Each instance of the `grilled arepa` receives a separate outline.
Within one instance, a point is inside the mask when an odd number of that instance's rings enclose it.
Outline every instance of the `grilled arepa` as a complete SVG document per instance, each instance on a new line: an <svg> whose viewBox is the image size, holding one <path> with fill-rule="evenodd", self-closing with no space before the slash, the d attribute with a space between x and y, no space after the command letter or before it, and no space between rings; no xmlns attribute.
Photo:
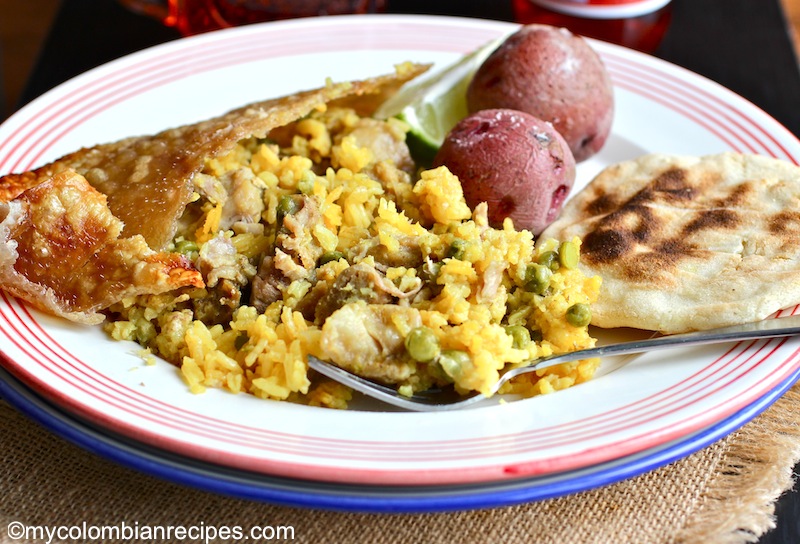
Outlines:
<svg viewBox="0 0 800 544"><path fill-rule="evenodd" d="M581 265L587 275L599 274L604 280L599 300L593 306L593 324L604 328L629 327L670 333L711 328L762 319L781 309L800 303L800 167L784 161L757 155L726 153L699 157L652 154L606 168L567 204L560 218L541 235L546 238L569 239L575 235L583 239Z"/></svg>

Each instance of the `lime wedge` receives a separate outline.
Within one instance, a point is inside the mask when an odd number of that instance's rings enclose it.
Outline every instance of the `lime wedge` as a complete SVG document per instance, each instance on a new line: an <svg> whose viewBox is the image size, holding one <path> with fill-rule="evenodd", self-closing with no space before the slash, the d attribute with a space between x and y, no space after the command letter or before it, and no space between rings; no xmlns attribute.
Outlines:
<svg viewBox="0 0 800 544"><path fill-rule="evenodd" d="M377 109L374 116L381 119L396 117L404 121L411 127L407 139L407 143L414 158L424 165L429 165L432 161L451 128L468 114L466 99L466 92L474 74L489 54L500 45L507 36L502 36L486 44L439 70L434 69L407 83Z"/></svg>

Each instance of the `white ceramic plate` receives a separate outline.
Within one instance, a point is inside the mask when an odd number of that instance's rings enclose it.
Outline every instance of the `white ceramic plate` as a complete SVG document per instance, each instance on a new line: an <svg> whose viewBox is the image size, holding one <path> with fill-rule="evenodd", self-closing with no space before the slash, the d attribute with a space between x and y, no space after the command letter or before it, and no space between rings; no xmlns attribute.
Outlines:
<svg viewBox="0 0 800 544"><path fill-rule="evenodd" d="M434 486L510 481L579 470L658 448L717 424L774 391L800 368L800 340L774 340L646 355L621 364L604 364L595 380L556 394L501 405L495 400L462 412L434 414L406 413L370 409L344 412L266 401L219 391L190 395L175 368L165 363L147 367L136 355L136 345L111 341L97 328L78 326L40 314L4 294L0 298L0 345L8 372L51 403L103 429L159 449L220 466L286 478L360 485L383 484ZM27 106L0 127L0 173L25 170L81 147L203 119L252 101L319 86L327 76L339 80L365 77L391 71L393 64L407 60L444 63L514 28L509 24L469 19L407 16L359 16L299 20L240 28L173 42L118 60L65 83ZM730 150L759 153L799 162L800 142L772 118L748 102L712 82L654 58L594 41L615 82L617 110L612 137L602 152L579 166L579 188L605 165L648 152L702 154Z"/></svg>
<svg viewBox="0 0 800 544"><path fill-rule="evenodd" d="M171 481L223 494L293 506L363 512L393 513L402 512L435 512L504 506L557 497L591 489L636 476L667 464L699 450L740 427L768 407L798 379L800 368L766 395L731 416L697 432L639 453L581 469L541 476L462 485L409 486L341 484L284 478L224 467L155 448L97 427L63 410L39 396L0 367L0 396L38 423L85 449L122 464Z"/></svg>

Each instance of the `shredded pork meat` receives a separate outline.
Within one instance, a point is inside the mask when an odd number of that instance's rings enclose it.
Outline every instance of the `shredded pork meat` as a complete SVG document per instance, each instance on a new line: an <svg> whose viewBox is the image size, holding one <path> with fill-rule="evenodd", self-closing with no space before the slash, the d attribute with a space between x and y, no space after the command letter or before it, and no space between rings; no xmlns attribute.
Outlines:
<svg viewBox="0 0 800 544"><path fill-rule="evenodd" d="M412 290L405 292L400 289L375 268L365 263L360 263L349 267L340 273L331 286L324 291L315 306L314 322L321 325L332 313L347 304L356 301L361 301L371 304L389 304L397 300L413 296L421 288L421 280Z"/></svg>
<svg viewBox="0 0 800 544"><path fill-rule="evenodd" d="M410 328L421 326L422 322L418 309L388 304L369 304L357 302L344 305L329 317L322 328L321 347L330 361L341 367L352 371L364 377L388 383L402 383L410 379L413 373L413 365L404 347L405 334L398 329L397 323L402 322Z"/></svg>
<svg viewBox="0 0 800 544"><path fill-rule="evenodd" d="M293 198L298 211L284 217L276 237L274 254L265 256L259 266L257 276L253 279L250 304L262 311L270 304L282 298L283 289L293 281L313 276L317 264L324 251L318 242L311 233L314 227L322 218L315 200L311 197L299 195Z"/></svg>

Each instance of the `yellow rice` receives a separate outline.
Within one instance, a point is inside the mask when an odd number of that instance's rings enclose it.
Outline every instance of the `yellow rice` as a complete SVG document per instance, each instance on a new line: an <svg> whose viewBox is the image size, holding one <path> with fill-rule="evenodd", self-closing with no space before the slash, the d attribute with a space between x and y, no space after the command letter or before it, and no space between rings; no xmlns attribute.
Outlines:
<svg viewBox="0 0 800 544"><path fill-rule="evenodd" d="M345 252L368 239L389 252L397 252L404 237L413 237L425 253L442 257L457 238L467 243L461 258L442 258L435 282L438 295L412 302L404 301L435 334L443 350L462 350L470 355L471 367L454 381L459 390L485 390L504 366L555 353L575 350L595 345L586 327L569 325L564 315L574 303L591 304L597 296L601 281L563 267L553 273L549 292L539 296L523 289L526 268L545 252L558 249L557 240L535 241L530 231L516 230L508 219L502 229L490 229L482 213L473 211L465 204L459 180L444 167L409 175L390 161L376 161L374 151L348 134L360 118L350 109L332 109L312 115L287 128L277 142L246 140L227 156L208 162L203 175L215 180L236 169L250 169L264 191L263 232L223 232L255 271L262 256L272 251L278 220L278 208L282 195L303 194L314 199L322 219L302 235L325 250ZM105 329L116 339L135 340L151 352L176 364L191 391L199 394L209 387L249 393L265 399L284 400L344 409L352 392L309 372L305 357L311 353L325 360L321 327L305 317L298 307L315 285L306 277L288 283L280 299L261 312L245 304L236 309L227 323L206 323L192 313L190 303L209 295L204 289L127 300L115 307ZM518 379L503 391L526 396L556 391L590 379L599 362L588 360L558 366ZM175 240L191 239L200 247L219 234L223 204L199 197L193 205L198 218L196 231ZM417 268L387 267L385 276L403 292L421 282ZM505 328L510 324L541 332L541 339L517 350ZM342 258L317 267L315 281L332 283L351 264ZM398 120L388 120L386 130L402 139L407 128ZM497 274L501 266L501 282L487 295L486 279ZM398 317L391 325L406 334L412 325ZM365 256L362 262L374 264L373 256Z"/></svg>

